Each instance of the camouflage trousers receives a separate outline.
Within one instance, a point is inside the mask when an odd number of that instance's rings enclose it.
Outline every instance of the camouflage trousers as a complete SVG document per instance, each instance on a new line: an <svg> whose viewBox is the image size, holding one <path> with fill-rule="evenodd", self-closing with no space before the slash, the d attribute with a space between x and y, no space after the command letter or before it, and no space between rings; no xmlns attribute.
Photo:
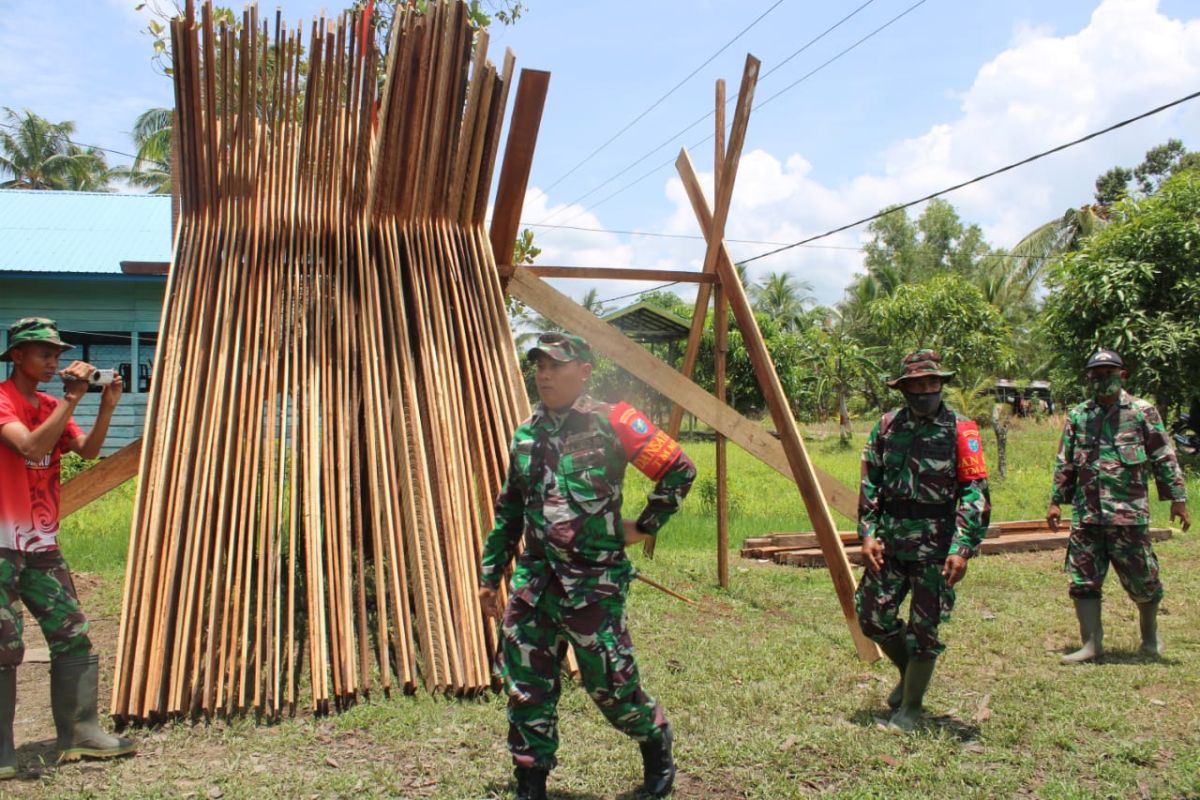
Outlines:
<svg viewBox="0 0 1200 800"><path fill-rule="evenodd" d="M0 548L0 667L16 667L22 662L24 654L22 604L31 612L38 622L47 641L52 658L86 655L92 650L88 634L90 626L80 607L70 572L59 550L30 553Z"/></svg>
<svg viewBox="0 0 1200 800"><path fill-rule="evenodd" d="M910 657L923 660L936 658L946 647L938 638L939 623L949 621L955 600L955 592L942 574L945 559L910 561L885 556L882 568L877 572L865 570L856 594L857 618L864 633L878 644L903 634ZM907 627L900 621L900 606L911 590L911 599Z"/></svg>
<svg viewBox="0 0 1200 800"><path fill-rule="evenodd" d="M619 730L638 741L658 741L667 722L659 704L642 689L626 619L624 593L611 596L581 608L571 608L556 581L542 593L535 608L513 597L504 613L496 670L508 695L509 747L515 765L551 769L557 764L555 755L558 748L557 706L561 691L561 666L568 644L574 648L583 686L608 721Z"/></svg>
<svg viewBox="0 0 1200 800"><path fill-rule="evenodd" d="M1137 603L1156 602L1162 599L1163 589L1159 576L1159 565L1148 535L1148 525L1116 526L1083 525L1072 528L1064 566L1070 577L1069 596L1077 598L1100 598L1110 562L1115 568L1122 585L1132 600Z"/></svg>

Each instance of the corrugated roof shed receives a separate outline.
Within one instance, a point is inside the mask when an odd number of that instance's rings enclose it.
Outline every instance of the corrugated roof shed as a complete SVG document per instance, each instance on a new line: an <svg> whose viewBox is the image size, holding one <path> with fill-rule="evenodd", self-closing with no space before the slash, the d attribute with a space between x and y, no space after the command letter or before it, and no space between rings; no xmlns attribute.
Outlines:
<svg viewBox="0 0 1200 800"><path fill-rule="evenodd" d="M171 256L171 198L167 195L18 190L0 190L0 270L9 270L120 273L120 261L169 261Z"/></svg>

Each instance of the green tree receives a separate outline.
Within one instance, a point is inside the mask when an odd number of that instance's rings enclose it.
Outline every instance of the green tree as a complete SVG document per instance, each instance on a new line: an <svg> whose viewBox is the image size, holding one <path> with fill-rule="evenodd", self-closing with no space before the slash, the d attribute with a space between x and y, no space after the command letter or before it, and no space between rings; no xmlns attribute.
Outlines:
<svg viewBox="0 0 1200 800"><path fill-rule="evenodd" d="M0 188L50 190L109 191L110 172L102 152L94 148L84 148L70 141L75 132L75 123L68 121L52 123L27 109L20 113L5 107L5 125L0 125L0 176L8 175L10 179L0 183Z"/></svg>
<svg viewBox="0 0 1200 800"><path fill-rule="evenodd" d="M750 290L753 306L756 311L778 320L785 331L795 331L804 326L807 308L816 302L812 293L813 287L810 282L797 280L794 275L786 272L769 272L761 283L755 284Z"/></svg>
<svg viewBox="0 0 1200 800"><path fill-rule="evenodd" d="M825 324L817 329L812 350L801 360L811 371L818 414L824 410L824 400L830 393L834 396L839 422L839 440L844 445L849 444L851 432L848 398L855 388L879 382L883 372L874 360L875 350L864 346L852 336L843 318L835 312L831 312Z"/></svg>
<svg viewBox="0 0 1200 800"><path fill-rule="evenodd" d="M946 274L923 283L902 285L892 296L871 303L868 313L884 343L885 365L899 364L905 353L920 348L928 347L940 350L947 367L966 373L971 380L980 375L995 373L1010 365L1012 360L1011 330L996 307L986 300L979 288L958 275Z"/></svg>
<svg viewBox="0 0 1200 800"><path fill-rule="evenodd" d="M1130 197L1113 207L1111 224L1087 240L1078 252L1067 254L1051 271L1047 281L1051 291L1045 303L1044 330L1059 356L1060 378L1079 383L1086 356L1101 345L1119 351L1129 365L1131 390L1152 395L1165 411L1186 401L1200 387L1200 169L1191 169L1169 178L1149 197Z"/></svg>
<svg viewBox="0 0 1200 800"><path fill-rule="evenodd" d="M131 185L149 189L153 194L166 194L171 192L172 184L171 168L172 160L171 146L173 121L173 110L168 108L151 108L141 114L135 122L131 137L137 149L135 160L130 166L116 168L113 175L126 179Z"/></svg>
<svg viewBox="0 0 1200 800"><path fill-rule="evenodd" d="M1132 169L1119 166L1113 167L1097 178L1095 195L1096 201L1102 207L1111 206L1130 194L1131 186L1145 196L1153 193L1168 178L1181 171L1200 167L1200 153L1188 151L1181 140L1172 138L1163 144L1154 147L1146 152L1142 162Z"/></svg>

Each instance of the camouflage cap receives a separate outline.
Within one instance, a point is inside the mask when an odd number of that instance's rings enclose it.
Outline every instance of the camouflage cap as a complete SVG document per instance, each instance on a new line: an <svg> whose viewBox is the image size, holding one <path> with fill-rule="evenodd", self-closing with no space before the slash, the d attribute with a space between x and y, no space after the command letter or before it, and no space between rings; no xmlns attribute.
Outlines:
<svg viewBox="0 0 1200 800"><path fill-rule="evenodd" d="M942 370L940 352L930 349L921 349L908 354L902 362L900 375L885 384L891 388L900 388L900 384L905 380L930 376L940 377L946 380L955 376L955 371Z"/></svg>
<svg viewBox="0 0 1200 800"><path fill-rule="evenodd" d="M1090 369L1094 367L1100 367L1111 366L1123 369L1125 366L1121 356L1114 351L1106 349L1100 349L1093 354L1088 360L1084 369Z"/></svg>
<svg viewBox="0 0 1200 800"><path fill-rule="evenodd" d="M73 349L74 346L62 341L55 321L51 319L38 317L31 317L18 320L8 328L8 347L0 356L0 361L11 361L11 353L17 346L31 342L44 342L56 345L63 351Z"/></svg>
<svg viewBox="0 0 1200 800"><path fill-rule="evenodd" d="M542 333L537 340L537 345L527 352L527 359L532 362L542 353L557 361L566 362L577 360L590 364L594 362L591 348L585 340L578 336L558 332Z"/></svg>

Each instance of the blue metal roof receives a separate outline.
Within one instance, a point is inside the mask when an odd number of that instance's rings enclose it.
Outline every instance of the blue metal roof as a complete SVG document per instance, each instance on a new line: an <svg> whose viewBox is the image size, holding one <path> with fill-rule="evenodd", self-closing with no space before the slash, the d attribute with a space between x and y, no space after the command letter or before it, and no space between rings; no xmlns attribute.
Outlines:
<svg viewBox="0 0 1200 800"><path fill-rule="evenodd" d="M89 272L120 273L120 261L144 261L167 262L171 257L171 200L169 195L20 190L0 190L0 270L44 272Z"/></svg>

